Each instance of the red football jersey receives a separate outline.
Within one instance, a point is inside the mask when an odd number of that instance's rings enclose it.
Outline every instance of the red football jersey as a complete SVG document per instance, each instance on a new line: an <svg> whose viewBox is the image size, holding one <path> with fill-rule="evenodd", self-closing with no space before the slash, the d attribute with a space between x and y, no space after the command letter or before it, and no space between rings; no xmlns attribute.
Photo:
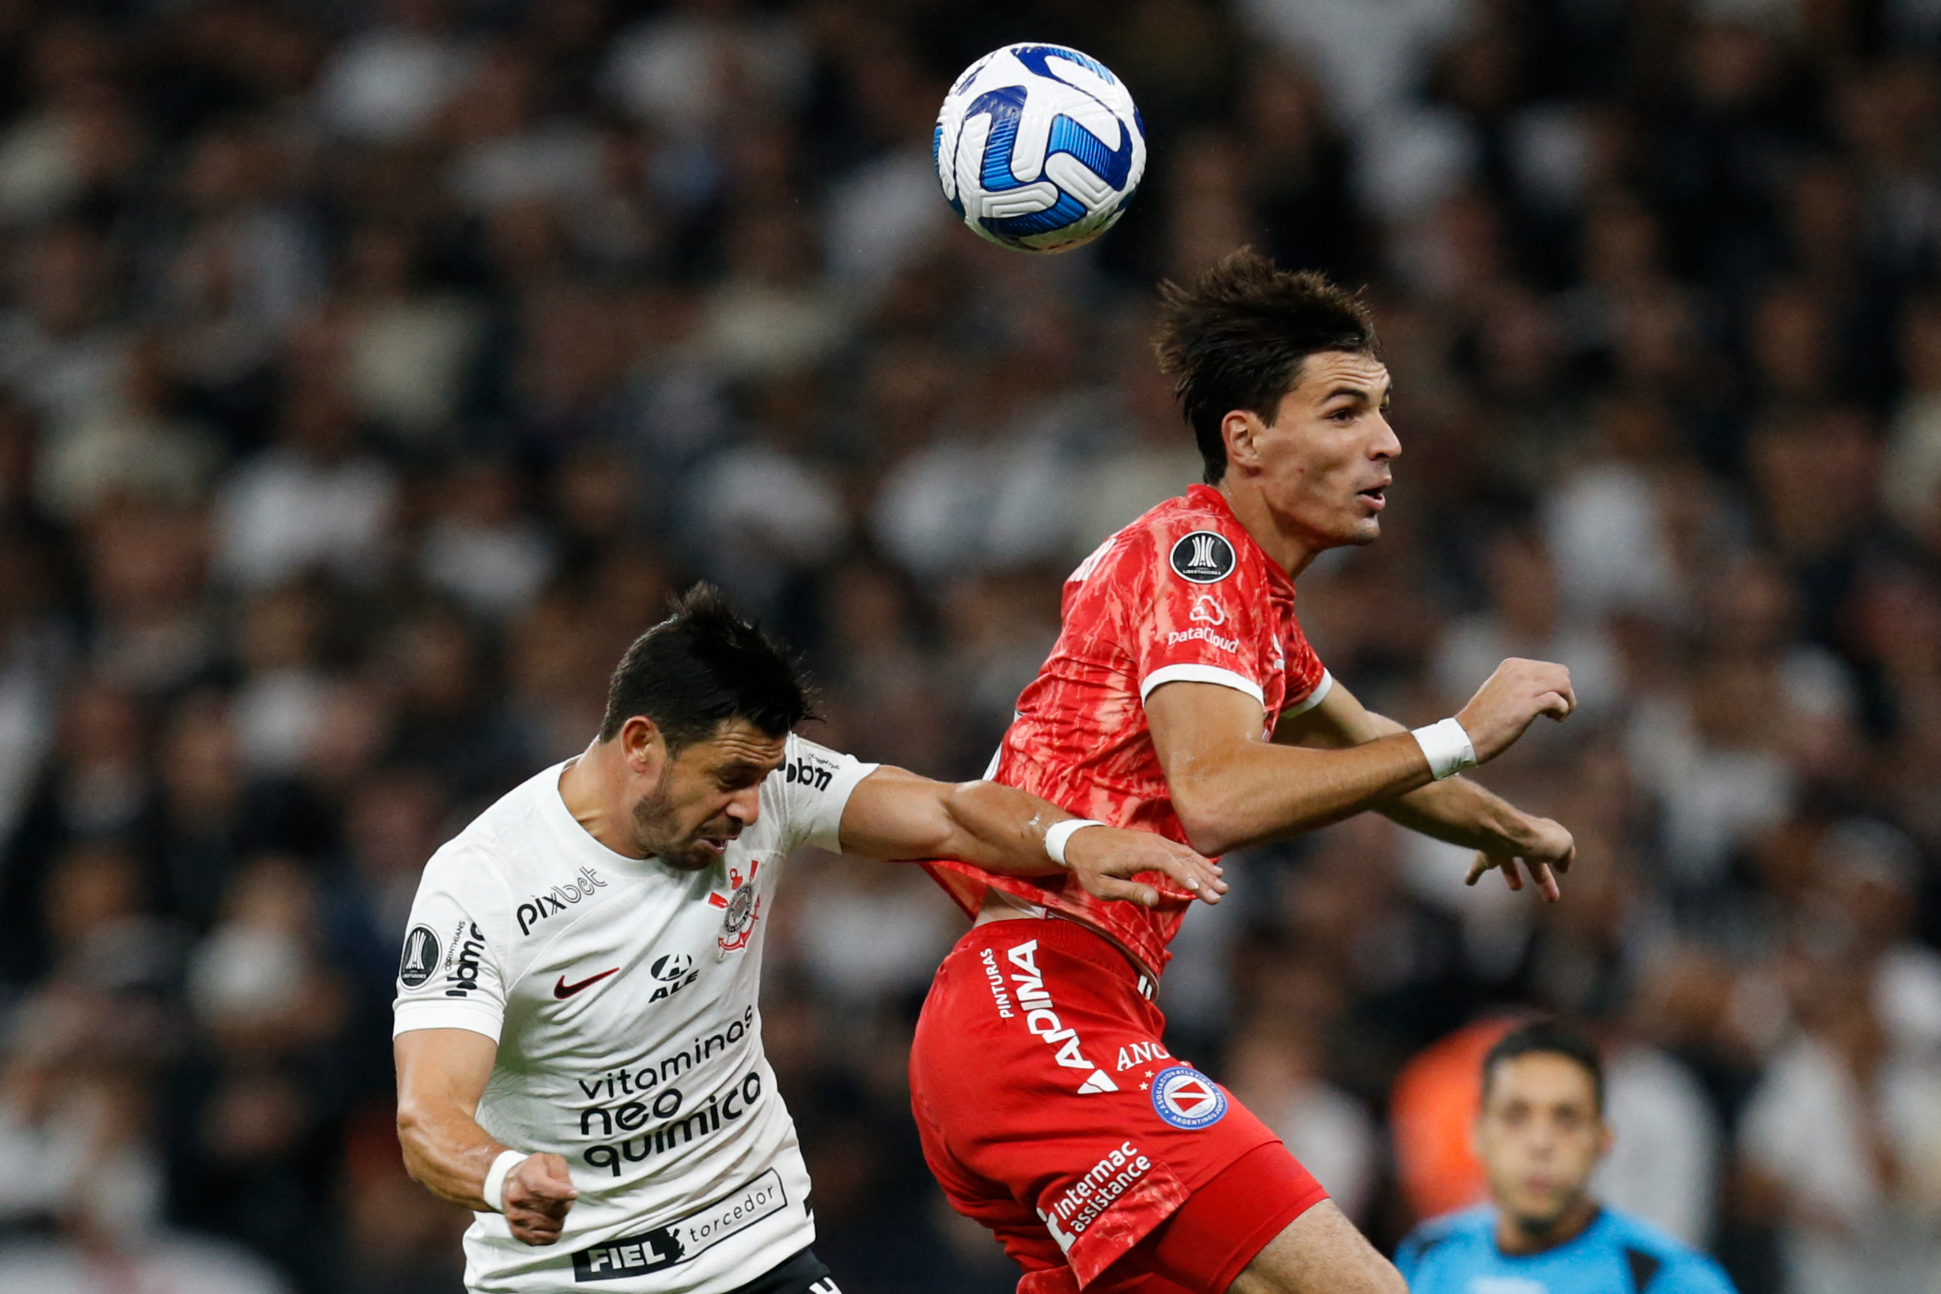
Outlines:
<svg viewBox="0 0 1941 1294"><path fill-rule="evenodd" d="M1214 683L1242 691L1262 702L1269 735L1282 713L1297 713L1321 701L1331 681L1295 620L1295 585L1243 528L1218 490L1197 484L1185 496L1162 503L1106 541L1076 569L1064 587L1061 634L1038 676L1024 691L992 772L994 780L1035 793L1077 815L1116 826L1149 830L1186 843L1147 725L1143 701L1160 684L1175 681ZM930 863L931 874L974 916L986 885L1073 917L1111 937L1155 974L1163 969L1191 896L1169 883L1161 885L1162 905L1154 909L1093 898L1071 877L1024 878L995 876L960 861Z"/></svg>

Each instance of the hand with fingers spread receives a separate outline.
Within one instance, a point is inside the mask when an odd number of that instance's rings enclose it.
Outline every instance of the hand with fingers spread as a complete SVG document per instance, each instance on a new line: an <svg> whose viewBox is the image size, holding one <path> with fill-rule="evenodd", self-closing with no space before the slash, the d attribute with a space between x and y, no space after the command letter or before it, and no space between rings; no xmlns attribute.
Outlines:
<svg viewBox="0 0 1941 1294"><path fill-rule="evenodd" d="M516 1165L506 1175L503 1188L504 1213L513 1236L527 1245L550 1245L558 1240L567 1214L579 1193L572 1184L566 1160L558 1154L541 1153L530 1156Z"/></svg>
<svg viewBox="0 0 1941 1294"><path fill-rule="evenodd" d="M1540 714L1560 722L1577 707L1567 667L1555 663L1513 658L1504 660L1456 717L1471 741L1478 764L1490 760L1514 743Z"/></svg>
<svg viewBox="0 0 1941 1294"><path fill-rule="evenodd" d="M1528 839L1516 853L1478 851L1465 879L1465 885L1474 886L1488 870L1500 870L1510 890L1520 891L1525 884L1518 864L1527 868L1541 895L1548 902L1558 902L1562 896L1557 876L1568 871L1575 856L1574 839L1568 830L1553 820L1542 818L1529 818L1526 824Z"/></svg>
<svg viewBox="0 0 1941 1294"><path fill-rule="evenodd" d="M1228 888L1220 867L1187 847L1151 832L1090 825L1073 832L1064 850L1065 864L1089 894L1102 899L1128 901L1146 907L1158 907L1163 895L1153 885L1133 879L1145 873L1159 872L1180 888L1209 904L1217 904Z"/></svg>

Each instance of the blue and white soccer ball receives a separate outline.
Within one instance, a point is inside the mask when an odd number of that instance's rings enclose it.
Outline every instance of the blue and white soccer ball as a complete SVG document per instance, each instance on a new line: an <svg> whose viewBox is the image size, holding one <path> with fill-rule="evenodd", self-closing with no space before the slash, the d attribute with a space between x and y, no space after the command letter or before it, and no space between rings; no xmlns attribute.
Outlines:
<svg viewBox="0 0 1941 1294"><path fill-rule="evenodd" d="M1128 90L1102 63L1078 51L1057 45L1023 43L1004 47L978 60L959 77L945 99L933 137L933 155L945 196L971 230L1003 246L1031 252L1061 252L1090 241L1117 223L1143 174L1147 155L1143 126Z"/></svg>

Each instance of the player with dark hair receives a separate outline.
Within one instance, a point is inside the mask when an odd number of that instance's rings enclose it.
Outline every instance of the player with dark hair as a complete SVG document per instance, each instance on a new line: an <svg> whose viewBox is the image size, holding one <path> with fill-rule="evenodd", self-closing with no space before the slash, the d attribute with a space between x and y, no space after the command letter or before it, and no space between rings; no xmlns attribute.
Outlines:
<svg viewBox="0 0 1941 1294"><path fill-rule="evenodd" d="M1318 275L1287 272L1243 249L1188 286L1166 285L1156 347L1203 453L1206 479L1101 543L1065 583L1061 634L1036 680L1025 689L990 775L1091 819L1157 831L1209 855L1309 830L1368 809L1479 852L1469 880L1494 867L1521 889L1520 863L1550 899L1575 847L1563 826L1523 812L1456 774L1507 749L1539 714L1562 720L1575 705L1566 669L1542 662L1507 660L1457 716L1412 732L1367 710L1325 671L1294 617L1295 578L1325 549L1375 541L1400 445L1386 419L1390 385L1367 309ZM1189 896L1171 888L1156 909L1099 904L1064 880L1010 877L955 859L930 869L977 922L942 965L925 1007L911 1061L913 1105L929 1163L956 1209L990 1226L1025 1271L1019 1294L1069 1294L1074 1291L1399 1291L1402 1281L1263 1124L1199 1071L1169 1056L1152 996Z"/></svg>
<svg viewBox="0 0 1941 1294"><path fill-rule="evenodd" d="M885 859L968 857L999 875L1071 875L1098 898L1158 902L1156 887L1130 878L1151 871L1214 902L1224 885L1206 860L1152 833L1091 829L1038 798L988 781L949 786L837 754L791 733L810 711L802 682L788 656L703 586L677 601L672 616L637 639L614 673L601 733L581 756L542 771L489 808L431 858L421 881L400 963L394 1027L400 1137L410 1173L434 1192L478 1214L465 1239L469 1289L555 1292L589 1280L608 1290L832 1294L836 1287L808 1247L815 1235L803 1158L762 1049L757 995L765 913L785 858L803 843Z"/></svg>
<svg viewBox="0 0 1941 1294"><path fill-rule="evenodd" d="M1589 1178L1615 1139L1605 1119L1603 1064L1593 1044L1552 1021L1537 1021L1510 1032L1489 1051L1482 1065L1482 1099L1475 1126L1475 1143L1489 1186L1492 1203L1426 1223L1403 1243L1396 1262L1415 1294L1466 1294L1478 1288L1543 1289L1555 1294L1732 1294L1732 1285L1712 1261L1649 1224L1599 1205L1589 1192Z"/></svg>

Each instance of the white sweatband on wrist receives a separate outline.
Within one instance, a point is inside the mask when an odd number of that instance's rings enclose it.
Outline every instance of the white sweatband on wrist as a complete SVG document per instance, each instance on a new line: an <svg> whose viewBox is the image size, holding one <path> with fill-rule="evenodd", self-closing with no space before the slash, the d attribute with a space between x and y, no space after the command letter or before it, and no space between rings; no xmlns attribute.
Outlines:
<svg viewBox="0 0 1941 1294"><path fill-rule="evenodd" d="M1071 835L1082 828L1107 825L1096 820L1082 819L1067 819L1054 824L1046 830L1044 841L1045 851L1050 858L1062 867L1068 866L1065 855L1066 847Z"/></svg>
<svg viewBox="0 0 1941 1294"><path fill-rule="evenodd" d="M497 1156L487 1171L481 1193L492 1212L504 1213L503 1191L505 1178L515 1166L530 1157L527 1151L507 1150Z"/></svg>
<svg viewBox="0 0 1941 1294"><path fill-rule="evenodd" d="M1456 718L1452 717L1411 731L1427 760L1435 780L1439 781L1475 766L1478 762L1472 743L1466 731Z"/></svg>

